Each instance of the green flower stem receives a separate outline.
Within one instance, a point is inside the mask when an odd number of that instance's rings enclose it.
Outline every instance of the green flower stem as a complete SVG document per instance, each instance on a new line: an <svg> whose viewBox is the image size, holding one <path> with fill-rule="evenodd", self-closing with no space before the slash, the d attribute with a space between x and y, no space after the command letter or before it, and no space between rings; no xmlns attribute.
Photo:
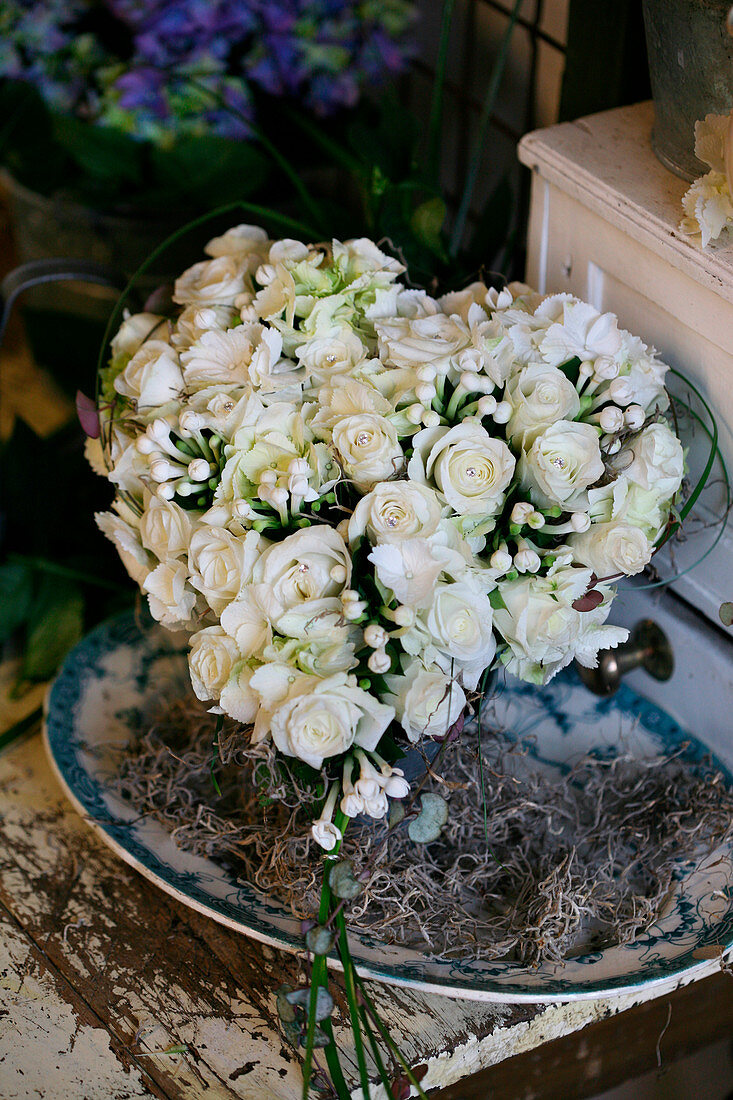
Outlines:
<svg viewBox="0 0 733 1100"><path fill-rule="evenodd" d="M461 402L467 396L467 392L459 383L456 387L445 410L445 415L448 420L452 420L455 416L458 408Z"/></svg>
<svg viewBox="0 0 733 1100"><path fill-rule="evenodd" d="M370 1024L368 1015L362 1003L359 1007L359 1018L366 1034L372 1054L376 1066L390 1098L392 1097L392 1091L389 1082L389 1076L384 1064L374 1033ZM361 993L357 992L357 996L361 998Z"/></svg>
<svg viewBox="0 0 733 1100"><path fill-rule="evenodd" d="M369 1015L384 1041L397 1059L402 1067L410 1083L417 1091L420 1100L428 1100L427 1095L416 1078L401 1052L384 1025L379 1018L377 1011L366 990L364 983L355 970L354 977L364 1003L365 1010Z"/></svg>
<svg viewBox="0 0 733 1100"><path fill-rule="evenodd" d="M339 930L339 952L343 966L345 986L361 1086L365 1100L369 1100L370 1093L369 1086L369 1079L363 1042L361 1034L359 1005L357 997L356 974L349 949L345 918L342 910L336 916L336 924Z"/></svg>
<svg viewBox="0 0 733 1100"><path fill-rule="evenodd" d="M308 1100L313 1066L315 1029L316 1029L316 1007L319 987L327 988L328 980L326 957L319 955L313 959L311 975L311 986L308 1010L308 1018L303 1069L303 1084L302 1099ZM323 925L327 922L331 908L332 896L329 882L332 863L340 848L342 841L338 841L332 851L324 862L323 882L318 914L318 923ZM333 1038L332 1029L323 1029L332 1041L326 1049L326 1057L330 1068L334 1059L338 1065L338 1056ZM334 823L343 835L349 821L349 817L338 810ZM329 1057L329 1047L333 1048ZM339 1070L342 1081L343 1076Z"/></svg>

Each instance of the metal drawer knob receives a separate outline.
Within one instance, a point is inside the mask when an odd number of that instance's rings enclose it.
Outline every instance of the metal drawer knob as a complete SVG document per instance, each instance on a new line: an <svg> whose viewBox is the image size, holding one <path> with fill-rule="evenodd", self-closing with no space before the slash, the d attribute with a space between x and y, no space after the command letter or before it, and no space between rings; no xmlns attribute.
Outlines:
<svg viewBox="0 0 733 1100"><path fill-rule="evenodd" d="M636 624L627 642L613 649L603 650L599 653L598 666L593 670L576 665L579 675L586 686L594 693L600 695L610 695L618 691L623 675L640 666L653 678L663 682L670 679L674 670L674 657L669 641L660 627L650 619L645 619Z"/></svg>

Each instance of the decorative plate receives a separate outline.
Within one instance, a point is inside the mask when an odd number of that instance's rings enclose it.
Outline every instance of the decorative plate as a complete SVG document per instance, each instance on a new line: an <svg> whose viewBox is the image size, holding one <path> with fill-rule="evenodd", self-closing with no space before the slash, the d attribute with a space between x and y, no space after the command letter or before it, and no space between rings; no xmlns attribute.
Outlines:
<svg viewBox="0 0 733 1100"><path fill-rule="evenodd" d="M294 951L303 945L298 922L278 903L240 882L211 860L179 850L158 822L137 819L133 810L109 788L118 750L138 727L153 699L178 696L189 687L183 640L154 625L141 628L129 612L98 627L70 653L48 696L45 734L50 758L71 801L97 832L126 862L180 901L234 929L272 945ZM705 865L682 879L671 912L636 942L534 969L503 962L435 961L414 950L381 944L376 937L352 937L354 959L364 975L422 990L487 1001L550 1002L627 992L651 985L670 988L718 968L726 951L733 945L733 844L707 857ZM688 753L698 760L709 751L664 712L625 686L611 699L594 698L572 675L564 675L540 689L519 683L504 687L492 705L499 720L518 737L531 731L543 762L562 769L591 748L610 757L622 740L625 750L646 756L669 752L689 741ZM731 785L733 776L717 761Z"/></svg>

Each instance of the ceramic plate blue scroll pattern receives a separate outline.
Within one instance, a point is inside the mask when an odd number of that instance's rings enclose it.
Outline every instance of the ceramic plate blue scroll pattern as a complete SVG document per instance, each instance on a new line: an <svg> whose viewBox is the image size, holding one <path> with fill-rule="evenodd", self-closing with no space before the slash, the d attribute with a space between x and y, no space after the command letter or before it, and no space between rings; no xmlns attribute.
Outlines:
<svg viewBox="0 0 733 1100"><path fill-rule="evenodd" d="M298 922L274 900L241 883L211 860L179 850L159 823L138 817L110 787L121 749L160 696L176 697L189 690L183 640L153 625L139 626L129 613L99 626L69 655L49 694L45 734L52 762L71 801L88 822L123 859L175 898L224 924L258 940L290 950L302 947ZM533 970L505 962L437 961L415 950L382 944L377 938L353 936L352 951L363 974L422 990L487 1001L551 1002L628 992L652 985L668 988L717 968L733 941L733 852L728 845L707 857L699 868L682 876L668 915L632 945L614 947ZM515 736L531 733L541 763L562 770L589 750L612 756L619 747L645 757L666 753L689 741L688 755L701 759L707 750L658 708L624 686L612 699L597 700L571 675L563 675L541 690L526 685L504 686L491 703L496 719ZM724 769L726 781L733 783L733 777Z"/></svg>

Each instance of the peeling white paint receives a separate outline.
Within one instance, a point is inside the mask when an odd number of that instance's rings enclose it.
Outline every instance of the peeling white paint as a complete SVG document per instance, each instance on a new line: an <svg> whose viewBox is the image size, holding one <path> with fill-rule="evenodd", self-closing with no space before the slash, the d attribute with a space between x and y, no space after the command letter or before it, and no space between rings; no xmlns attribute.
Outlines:
<svg viewBox="0 0 733 1100"><path fill-rule="evenodd" d="M126 1069L112 1049L107 1029L80 1022L74 1007L65 999L55 976L42 967L25 936L4 922L0 939L0 1013L0 1094L4 1100L27 1100L30 1096L44 1100L130 1100L152 1096L138 1069Z"/></svg>

